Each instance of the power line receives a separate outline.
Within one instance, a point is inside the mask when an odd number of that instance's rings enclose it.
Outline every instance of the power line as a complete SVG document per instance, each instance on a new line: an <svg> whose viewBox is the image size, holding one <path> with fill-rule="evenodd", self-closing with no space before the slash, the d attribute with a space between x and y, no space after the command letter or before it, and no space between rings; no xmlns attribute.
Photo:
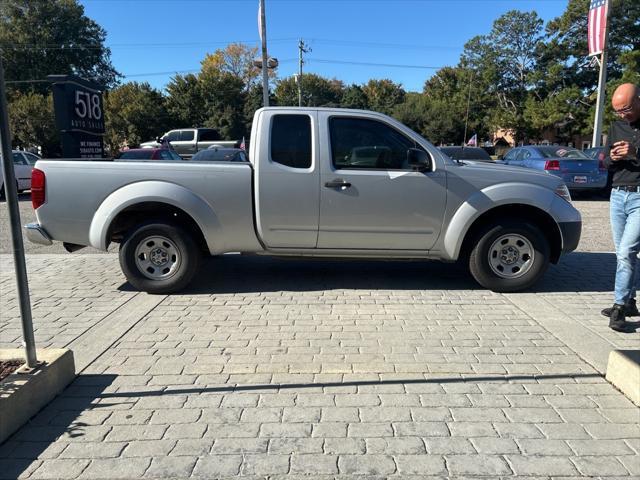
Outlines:
<svg viewBox="0 0 640 480"><path fill-rule="evenodd" d="M69 50L80 49L125 48L178 48L200 46L224 46L237 43L249 44L254 43L259 43L257 38L252 40L241 40L213 42L161 43L127 43L107 45L85 44L64 45L56 44L30 44L8 43L0 44L0 48L12 48L22 50ZM270 39L270 43L283 43L297 40L293 38Z"/></svg>
<svg viewBox="0 0 640 480"><path fill-rule="evenodd" d="M422 69L432 69L437 70L443 68L442 66L411 65L405 64L393 64L381 63L365 62L347 61L324 59L318 59L314 58L307 61L310 63L316 62L320 63L353 65L370 66L390 67L397 68Z"/></svg>

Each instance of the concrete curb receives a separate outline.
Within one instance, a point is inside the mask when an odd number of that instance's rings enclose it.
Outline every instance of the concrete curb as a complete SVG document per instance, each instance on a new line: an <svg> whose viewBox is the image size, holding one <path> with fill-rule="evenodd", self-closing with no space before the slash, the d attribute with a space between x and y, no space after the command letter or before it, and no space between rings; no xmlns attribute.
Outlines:
<svg viewBox="0 0 640 480"><path fill-rule="evenodd" d="M37 351L38 360L44 364L31 373L20 373L26 370L24 366L0 382L0 444L16 431L38 412L66 387L75 377L75 365L72 351L67 349L43 349ZM0 359L4 360L22 358L24 354L23 350L17 349L0 349Z"/></svg>
<svg viewBox="0 0 640 480"><path fill-rule="evenodd" d="M640 407L640 351L636 350L614 350L609 355L606 379L627 396L635 405Z"/></svg>

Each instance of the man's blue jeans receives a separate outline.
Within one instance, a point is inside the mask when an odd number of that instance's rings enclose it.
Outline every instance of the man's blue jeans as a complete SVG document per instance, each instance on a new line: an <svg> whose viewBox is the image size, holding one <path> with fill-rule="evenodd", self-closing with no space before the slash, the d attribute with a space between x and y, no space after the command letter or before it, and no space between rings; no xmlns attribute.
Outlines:
<svg viewBox="0 0 640 480"><path fill-rule="evenodd" d="M638 254L640 250L640 193L622 191L614 188L611 193L610 202L610 215L613 238L616 250L617 264L615 283L615 303L622 305L627 303L636 296Z"/></svg>

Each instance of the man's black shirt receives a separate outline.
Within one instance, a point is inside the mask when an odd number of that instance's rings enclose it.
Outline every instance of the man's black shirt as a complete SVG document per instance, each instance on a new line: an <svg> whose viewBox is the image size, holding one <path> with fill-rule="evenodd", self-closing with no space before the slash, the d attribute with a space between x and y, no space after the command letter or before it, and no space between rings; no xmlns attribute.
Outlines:
<svg viewBox="0 0 640 480"><path fill-rule="evenodd" d="M632 123L621 121L614 122L611 126L607 143L607 157L605 163L610 171L613 173L612 186L640 186L640 119ZM635 150L635 160L627 160L613 161L608 155L613 144L620 141L626 141L630 143Z"/></svg>

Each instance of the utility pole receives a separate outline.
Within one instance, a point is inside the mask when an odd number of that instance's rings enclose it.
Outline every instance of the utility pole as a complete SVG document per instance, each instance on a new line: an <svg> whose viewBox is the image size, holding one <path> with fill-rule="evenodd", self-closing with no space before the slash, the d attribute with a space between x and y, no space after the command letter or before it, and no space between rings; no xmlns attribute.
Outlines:
<svg viewBox="0 0 640 480"><path fill-rule="evenodd" d="M307 46L301 38L298 45L299 51L299 71L297 80L298 86L298 94L299 106L302 107L302 85L301 87L302 79L302 67L304 63L303 53L311 52L311 48Z"/></svg>
<svg viewBox="0 0 640 480"><path fill-rule="evenodd" d="M260 0L259 7L259 32L261 40L262 58L263 95L263 106L268 108L269 104L268 61L266 27L265 6L265 0Z"/></svg>

